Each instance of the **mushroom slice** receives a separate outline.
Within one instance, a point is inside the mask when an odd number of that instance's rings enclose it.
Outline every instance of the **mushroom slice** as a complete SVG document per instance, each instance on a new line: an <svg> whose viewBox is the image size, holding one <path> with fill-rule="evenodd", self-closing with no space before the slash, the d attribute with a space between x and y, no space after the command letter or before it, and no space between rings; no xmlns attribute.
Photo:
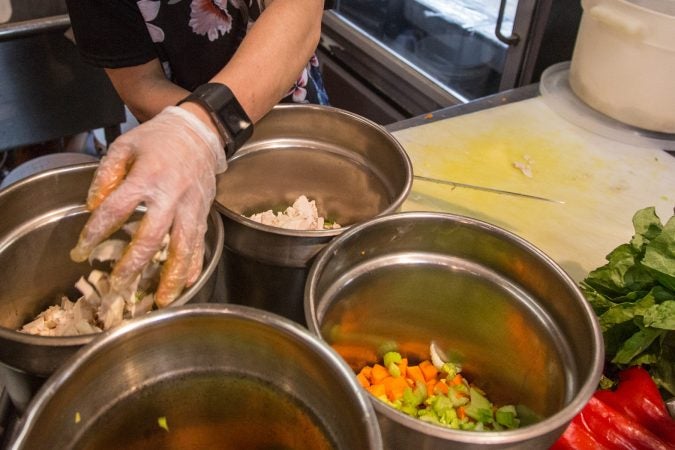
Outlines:
<svg viewBox="0 0 675 450"><path fill-rule="evenodd" d="M99 309L98 316L99 321L103 324L103 329L107 330L116 326L122 324L125 304L124 298L119 293L111 292L102 298L101 305Z"/></svg>
<svg viewBox="0 0 675 450"><path fill-rule="evenodd" d="M94 307L99 305L101 301L99 294L93 285L83 277L79 277L81 278L75 283L75 287L84 295L78 302L85 301L90 305Z"/></svg>
<svg viewBox="0 0 675 450"><path fill-rule="evenodd" d="M128 242L120 239L109 239L102 242L93 249L88 259L91 265L95 259L102 262L113 261L118 261L121 257Z"/></svg>

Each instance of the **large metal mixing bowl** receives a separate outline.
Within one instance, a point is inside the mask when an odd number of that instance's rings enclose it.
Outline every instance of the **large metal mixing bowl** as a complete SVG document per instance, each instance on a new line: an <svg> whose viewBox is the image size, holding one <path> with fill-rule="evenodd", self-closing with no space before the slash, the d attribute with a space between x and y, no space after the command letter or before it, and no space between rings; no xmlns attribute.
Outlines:
<svg viewBox="0 0 675 450"><path fill-rule="evenodd" d="M88 263L74 263L69 256L69 251L74 246L88 215L85 207L86 195L98 163L88 163L48 170L23 179L0 191L0 210L3 218L0 222L0 270L3 276L0 292L0 383L5 384L16 408L22 410L39 385L78 349L92 340L96 335L64 337L49 337L28 335L15 331L49 306L58 303L60 296L65 294L76 299L74 284L80 276L88 274L92 268ZM224 235L222 221L215 209L209 217L209 225L206 237L206 257L202 274L195 284L183 292L172 306L176 306L191 302L207 302L212 300L216 282L216 269L221 259Z"/></svg>
<svg viewBox="0 0 675 450"><path fill-rule="evenodd" d="M398 210L408 195L412 184L412 168L405 150L384 128L358 115L332 107L313 105L284 105L277 106L257 124L251 140L230 159L227 171L219 176L216 206L223 216L225 231L226 294L229 301L265 309L304 323L303 294L308 270L316 254L333 238L354 224ZM270 209L280 211L291 205L301 194L316 202L319 214L342 225L340 229L313 231L288 230L257 223L243 216Z"/></svg>
<svg viewBox="0 0 675 450"><path fill-rule="evenodd" d="M535 423L515 430L493 432L460 431L429 424L404 414L372 397L379 419L385 447L394 449L487 448L548 448L562 433L573 417L581 410L596 388L601 374L604 354L601 332L594 313L573 280L553 261L532 245L513 234L490 224L465 217L441 213L407 212L376 218L349 230L331 242L316 259L309 273L305 296L306 319L310 330L331 344L345 344L362 348L360 354L376 353L393 342L406 351L409 358L429 358L428 345L435 340L441 350L460 363L467 378L483 389L496 404L523 405L541 419ZM352 359L351 365L364 364Z"/></svg>
<svg viewBox="0 0 675 450"><path fill-rule="evenodd" d="M283 449L379 450L382 446L376 415L368 399L339 355L300 325L271 313L239 305L193 304L167 310L157 311L103 335L84 348L48 380L32 401L9 448L13 450L90 449L139 449L158 448Z"/></svg>

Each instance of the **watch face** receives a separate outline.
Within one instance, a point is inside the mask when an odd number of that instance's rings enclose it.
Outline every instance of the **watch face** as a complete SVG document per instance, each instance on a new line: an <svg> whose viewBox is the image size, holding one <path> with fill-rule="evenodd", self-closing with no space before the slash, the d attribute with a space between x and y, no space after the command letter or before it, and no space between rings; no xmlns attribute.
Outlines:
<svg viewBox="0 0 675 450"><path fill-rule="evenodd" d="M192 93L178 104L188 100L197 102L207 109L215 123L221 136L226 144L225 150L228 158L237 150L249 139L253 132L253 124L252 122L230 89L223 84L217 83L208 83L200 86Z"/></svg>

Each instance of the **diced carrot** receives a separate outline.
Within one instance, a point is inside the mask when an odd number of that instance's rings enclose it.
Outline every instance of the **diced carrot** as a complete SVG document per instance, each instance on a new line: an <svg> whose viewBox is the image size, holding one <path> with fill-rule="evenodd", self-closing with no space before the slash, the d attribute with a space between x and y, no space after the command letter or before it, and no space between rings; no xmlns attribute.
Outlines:
<svg viewBox="0 0 675 450"><path fill-rule="evenodd" d="M397 364L399 368L401 375L401 376L405 377L406 375L407 368L408 364L408 359L406 358L402 358Z"/></svg>
<svg viewBox="0 0 675 450"><path fill-rule="evenodd" d="M425 383L427 391L427 396L430 396L434 395L434 389L436 382L435 380L431 380L426 382Z"/></svg>
<svg viewBox="0 0 675 450"><path fill-rule="evenodd" d="M457 385L462 384L464 379L463 378L461 374L456 374L453 378L451 382L451 384L456 386Z"/></svg>
<svg viewBox="0 0 675 450"><path fill-rule="evenodd" d="M364 375L363 370L361 373L357 374L357 379L361 385L362 386L365 388L368 388L371 384L367 377Z"/></svg>
<svg viewBox="0 0 675 450"><path fill-rule="evenodd" d="M368 366L364 366L359 373L366 377L369 381L370 381L372 374L372 367Z"/></svg>
<svg viewBox="0 0 675 450"><path fill-rule="evenodd" d="M435 381L438 374L438 371L434 365L428 360L425 360L421 362L420 361L419 366L423 374L426 381Z"/></svg>
<svg viewBox="0 0 675 450"><path fill-rule="evenodd" d="M383 380L382 384L384 384L386 393L390 401L394 401L401 398L406 388L408 388L408 385L406 381L403 377L388 377Z"/></svg>
<svg viewBox="0 0 675 450"><path fill-rule="evenodd" d="M378 359L377 353L375 349L361 345L356 344L338 343L333 343L332 346L348 364L352 369L357 370L366 365L370 364Z"/></svg>
<svg viewBox="0 0 675 450"><path fill-rule="evenodd" d="M406 372L406 376L414 381L419 381L423 383L425 382L424 376L419 366L415 365L413 366L408 366Z"/></svg>
<svg viewBox="0 0 675 450"><path fill-rule="evenodd" d="M446 395L449 391L449 389L447 385L444 380L439 380L435 385L433 391L434 393L438 393Z"/></svg>
<svg viewBox="0 0 675 450"><path fill-rule="evenodd" d="M465 407L463 406L459 406L457 409L457 413L460 420L462 420L466 418L466 414Z"/></svg>
<svg viewBox="0 0 675 450"><path fill-rule="evenodd" d="M386 392L385 387L383 384L374 384L367 388L367 389L370 393L376 397L386 396Z"/></svg>
<svg viewBox="0 0 675 450"><path fill-rule="evenodd" d="M381 383L384 378L390 376L389 371L385 367L380 364L374 364L372 367L371 376L371 380L370 380L372 384L377 384Z"/></svg>

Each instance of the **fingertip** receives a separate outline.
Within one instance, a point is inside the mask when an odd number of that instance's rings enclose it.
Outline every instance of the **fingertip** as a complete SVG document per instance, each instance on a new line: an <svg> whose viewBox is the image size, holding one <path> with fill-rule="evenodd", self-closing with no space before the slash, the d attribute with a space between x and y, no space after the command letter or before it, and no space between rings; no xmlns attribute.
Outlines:
<svg viewBox="0 0 675 450"><path fill-rule="evenodd" d="M70 258L75 262L79 262L77 263L83 262L87 260L90 253L90 251L86 251L78 242L78 245L72 249L70 251Z"/></svg>
<svg viewBox="0 0 675 450"><path fill-rule="evenodd" d="M180 295L182 291L183 287L169 286L160 282L156 293L155 300L156 303L159 308L163 308L167 307L177 299Z"/></svg>

